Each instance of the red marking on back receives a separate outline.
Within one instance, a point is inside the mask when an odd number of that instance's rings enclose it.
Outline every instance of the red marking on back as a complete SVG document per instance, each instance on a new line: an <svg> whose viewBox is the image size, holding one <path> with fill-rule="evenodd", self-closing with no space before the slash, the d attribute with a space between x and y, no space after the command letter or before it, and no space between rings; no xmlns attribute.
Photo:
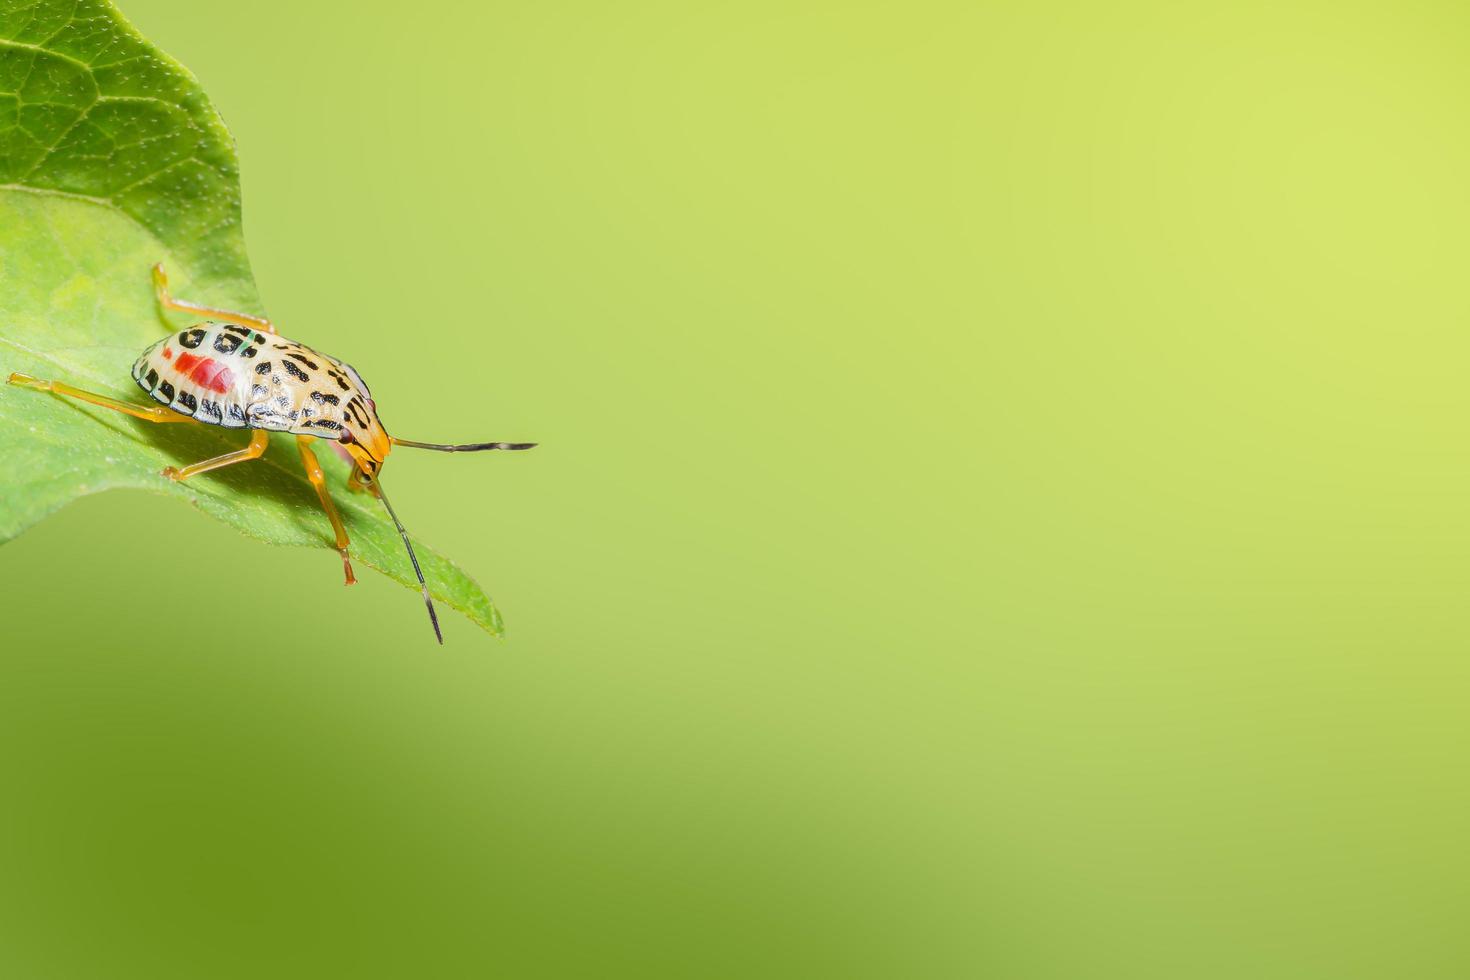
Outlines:
<svg viewBox="0 0 1470 980"><path fill-rule="evenodd" d="M226 366L212 361L207 361L190 375L200 385L221 394L226 393L231 389L234 379L234 373Z"/></svg>
<svg viewBox="0 0 1470 980"><path fill-rule="evenodd" d="M170 347L165 346L162 353L164 358L167 360L171 360L173 356L173 353Z"/></svg>
<svg viewBox="0 0 1470 980"><path fill-rule="evenodd" d="M234 381L234 374L229 368L208 358L200 358L188 353L180 353L176 366L178 371L200 386L222 394L229 391Z"/></svg>

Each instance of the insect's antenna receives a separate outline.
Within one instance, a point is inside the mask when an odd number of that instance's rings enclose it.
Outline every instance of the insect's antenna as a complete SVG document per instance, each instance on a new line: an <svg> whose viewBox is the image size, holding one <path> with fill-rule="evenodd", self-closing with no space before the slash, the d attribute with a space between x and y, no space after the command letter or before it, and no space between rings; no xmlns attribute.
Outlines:
<svg viewBox="0 0 1470 980"><path fill-rule="evenodd" d="M390 437L391 444L398 446L426 449L444 452L474 452L492 450L525 450L536 447L537 443L522 443L492 442L472 444L435 444L401 439Z"/></svg>
<svg viewBox="0 0 1470 980"><path fill-rule="evenodd" d="M405 545L413 567L421 586L421 590L436 637L440 645L444 643L433 602L428 591L424 577L404 526L398 518L385 494L378 478L374 477L372 481L376 488Z"/></svg>

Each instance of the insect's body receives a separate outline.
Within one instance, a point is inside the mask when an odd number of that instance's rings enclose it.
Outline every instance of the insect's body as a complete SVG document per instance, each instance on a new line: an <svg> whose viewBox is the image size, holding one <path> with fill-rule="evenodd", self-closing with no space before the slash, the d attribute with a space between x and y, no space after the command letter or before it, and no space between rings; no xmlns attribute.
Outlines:
<svg viewBox="0 0 1470 980"><path fill-rule="evenodd" d="M334 441L350 455L355 465L348 481L349 489L368 490L382 500L407 549L437 637L443 640L428 588L407 535L382 490L378 473L394 445L451 452L530 449L533 443L432 444L391 438L384 430L368 388L351 365L276 334L269 319L205 307L171 298L161 264L153 270L159 304L166 309L206 316L206 320L152 345L134 363L131 376L161 407L137 405L54 381L11 373L9 383L75 398L152 422L195 422L228 428L254 429L248 447L180 468L166 467L161 475L177 482L263 456L269 444L269 431L294 433L304 468L332 525L347 584L354 584L347 532L327 489L325 475L310 445L317 438Z"/></svg>
<svg viewBox="0 0 1470 980"><path fill-rule="evenodd" d="M392 448L367 387L352 366L286 338L237 325L207 321L153 344L134 362L132 378L159 403L200 422L231 428L252 428L286 432L359 444L379 463Z"/></svg>

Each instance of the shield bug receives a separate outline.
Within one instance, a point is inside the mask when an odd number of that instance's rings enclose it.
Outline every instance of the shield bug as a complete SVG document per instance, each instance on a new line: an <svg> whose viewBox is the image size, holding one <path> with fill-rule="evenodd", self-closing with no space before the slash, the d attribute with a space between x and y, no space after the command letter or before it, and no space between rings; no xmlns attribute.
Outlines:
<svg viewBox="0 0 1470 980"><path fill-rule="evenodd" d="M386 433L369 389L355 369L344 362L277 334L269 319L202 306L171 297L162 264L152 270L158 302L165 309L203 316L204 320L147 348L134 363L131 377L158 404L150 406L129 403L53 381L12 373L8 383L77 399L156 423L191 423L253 430L247 447L181 468L166 467L161 474L178 482L230 465L259 458L266 452L271 431L294 433L304 469L332 526L347 585L355 584L347 534L310 443L319 438L337 443L354 463L348 478L348 489L369 492L381 500L401 537L417 577L437 640L444 643L435 608L410 540L382 488L380 472L394 446L453 452L531 449L536 443L438 444L399 439Z"/></svg>

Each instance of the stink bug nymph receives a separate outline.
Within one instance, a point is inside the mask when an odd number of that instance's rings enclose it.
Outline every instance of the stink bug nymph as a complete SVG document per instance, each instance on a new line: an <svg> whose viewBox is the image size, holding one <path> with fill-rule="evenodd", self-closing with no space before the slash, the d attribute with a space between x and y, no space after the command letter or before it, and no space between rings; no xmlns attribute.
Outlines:
<svg viewBox="0 0 1470 980"><path fill-rule="evenodd" d="M497 442L454 445L395 439L385 431L367 385L350 365L277 334L269 319L202 306L170 297L162 264L152 270L158 302L165 309L205 316L205 321L151 345L134 363L131 377L160 405L142 407L63 384L12 372L8 383L71 397L155 423L193 423L255 430L246 448L180 468L166 467L161 475L178 482L212 470L263 456L272 431L294 433L305 471L334 530L347 585L354 584L347 533L327 489L323 472L310 445L315 438L336 441L354 460L347 489L370 493L382 501L402 538L416 574L437 640L444 643L436 612L408 536L382 489L379 472L394 446L453 452L530 449L536 444Z"/></svg>

